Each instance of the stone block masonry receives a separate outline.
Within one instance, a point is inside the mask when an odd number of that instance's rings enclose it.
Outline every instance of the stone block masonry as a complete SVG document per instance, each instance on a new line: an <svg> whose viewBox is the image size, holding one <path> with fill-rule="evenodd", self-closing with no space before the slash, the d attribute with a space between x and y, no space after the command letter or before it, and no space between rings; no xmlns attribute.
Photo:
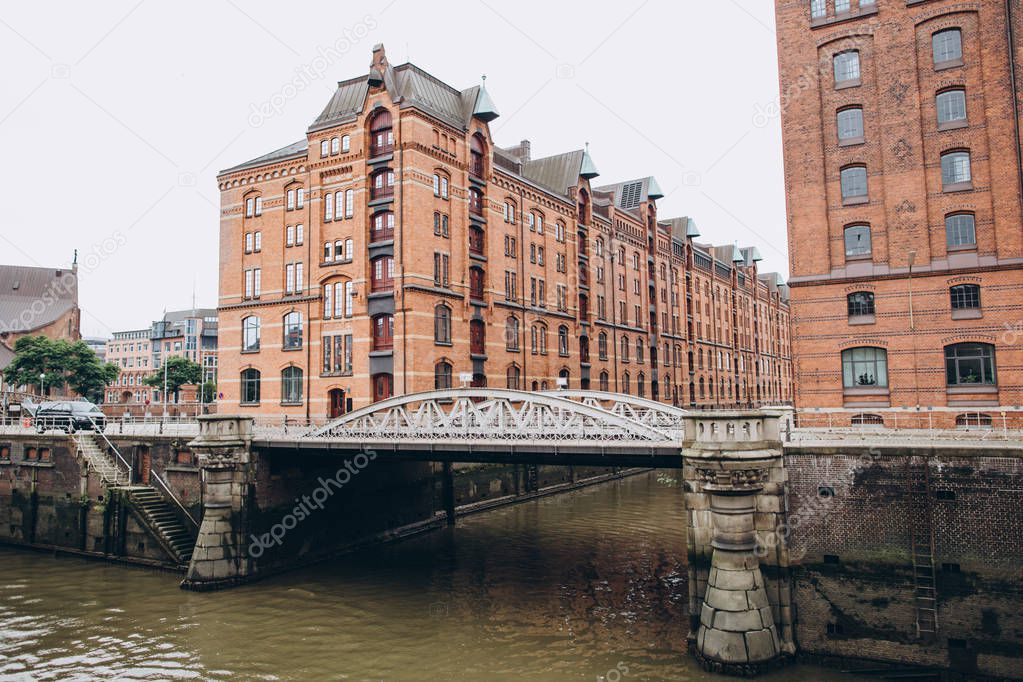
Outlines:
<svg viewBox="0 0 1023 682"><path fill-rule="evenodd" d="M944 667L972 678L1019 678L1023 669L1023 491L1023 450L976 447L910 449L895 447L787 447L784 464L789 478L788 518L793 600L798 613L794 634L803 655ZM912 466L925 466L933 555L937 629L933 635L918 632L918 588L912 547L910 474Z"/></svg>

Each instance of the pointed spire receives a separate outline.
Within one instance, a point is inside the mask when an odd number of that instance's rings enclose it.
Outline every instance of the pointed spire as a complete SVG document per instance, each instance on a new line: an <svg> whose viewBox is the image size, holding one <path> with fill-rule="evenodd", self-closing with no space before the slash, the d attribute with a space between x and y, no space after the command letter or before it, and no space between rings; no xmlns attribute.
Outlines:
<svg viewBox="0 0 1023 682"><path fill-rule="evenodd" d="M589 143L586 142L581 163L579 176L584 178L591 179L598 176L599 172L589 153Z"/></svg>
<svg viewBox="0 0 1023 682"><path fill-rule="evenodd" d="M495 119L500 115L494 103L486 91L485 85L486 75L483 75L481 85L478 92L473 112L473 116L482 120L485 122L489 122Z"/></svg>
<svg viewBox="0 0 1023 682"><path fill-rule="evenodd" d="M733 255L731 259L733 263L745 263L745 259L739 246L738 241L735 241L733 248Z"/></svg>
<svg viewBox="0 0 1023 682"><path fill-rule="evenodd" d="M657 182L655 178L651 176L648 180L647 195L649 199L654 200L659 199L664 197L664 194Z"/></svg>
<svg viewBox="0 0 1023 682"><path fill-rule="evenodd" d="M686 235L689 238L695 238L701 236L701 235L694 219L686 217L687 222Z"/></svg>

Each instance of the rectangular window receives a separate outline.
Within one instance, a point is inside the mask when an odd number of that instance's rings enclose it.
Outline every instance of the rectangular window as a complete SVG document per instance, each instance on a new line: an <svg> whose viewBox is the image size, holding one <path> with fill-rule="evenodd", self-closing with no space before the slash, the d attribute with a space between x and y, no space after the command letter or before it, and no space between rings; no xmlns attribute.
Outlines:
<svg viewBox="0 0 1023 682"><path fill-rule="evenodd" d="M332 337L328 336L324 336L321 340L322 350L322 372L325 374L331 372L332 366L331 358L332 342Z"/></svg>
<svg viewBox="0 0 1023 682"><path fill-rule="evenodd" d="M262 213L262 197L255 197L255 216L260 216Z"/></svg>
<svg viewBox="0 0 1023 682"><path fill-rule="evenodd" d="M254 232L254 251L258 253L261 251L261 231Z"/></svg>
<svg viewBox="0 0 1023 682"><path fill-rule="evenodd" d="M245 245L244 249L246 254L251 253L253 248L253 233L245 233Z"/></svg>
<svg viewBox="0 0 1023 682"><path fill-rule="evenodd" d="M298 224L295 228L295 244L299 246L304 244L304 224Z"/></svg>
<svg viewBox="0 0 1023 682"><path fill-rule="evenodd" d="M333 284L325 284L323 291L323 318L328 320L331 316L333 311L332 298Z"/></svg>
<svg viewBox="0 0 1023 682"><path fill-rule="evenodd" d="M244 270L244 298L249 299L253 297L253 270Z"/></svg>
<svg viewBox="0 0 1023 682"><path fill-rule="evenodd" d="M345 295L344 288L347 284L340 282L333 283L334 301L333 317L337 318L341 318L345 316Z"/></svg>
<svg viewBox="0 0 1023 682"><path fill-rule="evenodd" d="M343 218L344 198L344 193L342 190L338 190L335 194L334 205L335 209L334 220L340 220Z"/></svg>
<svg viewBox="0 0 1023 682"><path fill-rule="evenodd" d="M294 264L288 263L286 266L286 273L285 294L292 294L294 290Z"/></svg>
<svg viewBox="0 0 1023 682"><path fill-rule="evenodd" d="M836 14L839 14L850 11L850 0L835 0L835 8Z"/></svg>
<svg viewBox="0 0 1023 682"><path fill-rule="evenodd" d="M862 108L857 107L840 110L837 115L837 121L838 137L841 142L847 142L862 141L864 137L863 116Z"/></svg>
<svg viewBox="0 0 1023 682"><path fill-rule="evenodd" d="M821 18L825 16L827 11L826 0L811 0L811 18Z"/></svg>
<svg viewBox="0 0 1023 682"><path fill-rule="evenodd" d="M345 351L344 370L346 372L351 372L352 370L353 345L352 341L354 337L350 334L344 335L344 347Z"/></svg>
<svg viewBox="0 0 1023 682"><path fill-rule="evenodd" d="M969 151L944 153L941 158L941 162L943 189L947 190L963 188L972 184L972 177Z"/></svg>
<svg viewBox="0 0 1023 682"><path fill-rule="evenodd" d="M303 188L296 189L296 208L300 209L304 207L305 199L305 192Z"/></svg>
<svg viewBox="0 0 1023 682"><path fill-rule="evenodd" d="M286 226L286 247L290 247L294 245L294 230L293 226Z"/></svg>
<svg viewBox="0 0 1023 682"><path fill-rule="evenodd" d="M441 198L445 199L449 199L448 188L448 179L445 177L440 177L440 194Z"/></svg>
<svg viewBox="0 0 1023 682"><path fill-rule="evenodd" d="M353 311L353 294L354 294L352 282L345 282L345 309L344 314L346 318L352 317Z"/></svg>
<svg viewBox="0 0 1023 682"><path fill-rule="evenodd" d="M325 139L321 141L321 151L320 149L321 158L325 157L329 155L329 141Z"/></svg>
<svg viewBox="0 0 1023 682"><path fill-rule="evenodd" d="M859 83L860 77L860 64L858 51L851 51L837 54L834 58L834 80L836 85L851 84Z"/></svg>
<svg viewBox="0 0 1023 682"><path fill-rule="evenodd" d="M354 189L349 189L345 191L345 218L352 218L354 214ZM346 135L345 139L347 139Z"/></svg>
<svg viewBox="0 0 1023 682"><path fill-rule="evenodd" d="M945 221L946 225L947 246L951 248L958 247L970 247L976 245L975 220L973 214L954 214L946 217Z"/></svg>
<svg viewBox="0 0 1023 682"><path fill-rule="evenodd" d="M936 32L932 37L933 59L935 67L952 66L961 63L963 58L962 45L962 37L960 29L950 29Z"/></svg>
<svg viewBox="0 0 1023 682"><path fill-rule="evenodd" d="M346 153L350 151L350 135L344 135L341 139L341 148L342 152Z"/></svg>
<svg viewBox="0 0 1023 682"><path fill-rule="evenodd" d="M258 298L261 294L261 269L256 267L253 271L253 297Z"/></svg>
<svg viewBox="0 0 1023 682"><path fill-rule="evenodd" d="M287 200L286 198L287 205L287 210L294 210L295 206L295 190L287 190Z"/></svg>
<svg viewBox="0 0 1023 682"><path fill-rule="evenodd" d="M302 262L295 263L295 293L302 293L304 290L304 268Z"/></svg>

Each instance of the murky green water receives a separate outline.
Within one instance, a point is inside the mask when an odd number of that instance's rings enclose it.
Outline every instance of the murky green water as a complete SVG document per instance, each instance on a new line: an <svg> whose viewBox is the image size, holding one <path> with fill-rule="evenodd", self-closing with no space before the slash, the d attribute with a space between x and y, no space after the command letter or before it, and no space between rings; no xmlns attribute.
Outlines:
<svg viewBox="0 0 1023 682"><path fill-rule="evenodd" d="M468 518L453 528L224 592L200 594L180 591L176 575L0 548L0 679L79 680L95 679L430 680L725 680L703 672L684 654L687 600L684 517L679 489L668 475L651 474ZM845 675L811 668L793 668L765 678L773 680L849 680Z"/></svg>

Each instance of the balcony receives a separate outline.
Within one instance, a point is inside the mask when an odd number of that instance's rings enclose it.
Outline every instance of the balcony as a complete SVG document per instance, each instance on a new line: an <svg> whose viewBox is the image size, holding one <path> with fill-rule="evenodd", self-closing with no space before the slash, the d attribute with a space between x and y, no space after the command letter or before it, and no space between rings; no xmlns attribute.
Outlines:
<svg viewBox="0 0 1023 682"><path fill-rule="evenodd" d="M482 193L475 189L471 189L469 195L469 212L479 216L484 216L484 198Z"/></svg>
<svg viewBox="0 0 1023 682"><path fill-rule="evenodd" d="M480 356L485 355L485 327L482 320L472 320L470 323L470 354Z"/></svg>
<svg viewBox="0 0 1023 682"><path fill-rule="evenodd" d="M472 153L469 166L469 173L474 176L481 179L485 178L485 163L482 155L477 153Z"/></svg>

